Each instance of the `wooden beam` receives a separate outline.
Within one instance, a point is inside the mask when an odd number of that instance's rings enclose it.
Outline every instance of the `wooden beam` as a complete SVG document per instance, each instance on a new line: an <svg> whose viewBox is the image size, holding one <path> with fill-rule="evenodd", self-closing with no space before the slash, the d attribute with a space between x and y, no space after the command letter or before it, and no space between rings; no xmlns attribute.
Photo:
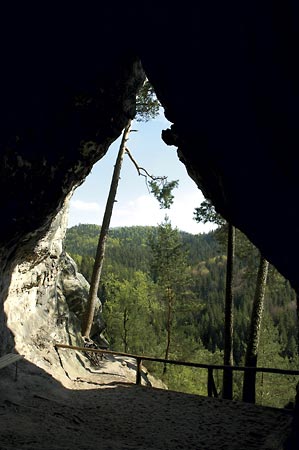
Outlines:
<svg viewBox="0 0 299 450"><path fill-rule="evenodd" d="M24 357L23 355L10 353L0 357L0 369L1 369L11 364L16 362Z"/></svg>

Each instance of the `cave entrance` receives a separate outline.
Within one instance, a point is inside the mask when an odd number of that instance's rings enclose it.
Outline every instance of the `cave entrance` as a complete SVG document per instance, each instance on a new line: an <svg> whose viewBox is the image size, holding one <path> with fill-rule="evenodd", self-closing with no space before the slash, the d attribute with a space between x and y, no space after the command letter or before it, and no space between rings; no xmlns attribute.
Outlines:
<svg viewBox="0 0 299 450"><path fill-rule="evenodd" d="M170 209L160 209L158 201L149 191L144 177L138 175L137 171L129 157L125 155L122 167L116 199L110 224L111 228L117 227L138 225L145 226L155 226L162 222L166 212L173 226L182 231L196 234L210 231L213 226L209 224L197 224L193 218L194 209L199 206L204 199L202 192L188 174L184 165L179 159L177 155L176 147L166 145L161 138L161 132L171 125L161 112L158 117L148 122L141 122L133 121L130 136L127 145L133 156L140 166L144 168L151 174L157 176L167 176L169 181L178 180L178 187L173 190L174 201ZM101 225L111 180L113 170L121 139L121 135L110 147L104 157L94 165L86 180L75 190L70 202L68 228L80 224L94 224Z"/></svg>

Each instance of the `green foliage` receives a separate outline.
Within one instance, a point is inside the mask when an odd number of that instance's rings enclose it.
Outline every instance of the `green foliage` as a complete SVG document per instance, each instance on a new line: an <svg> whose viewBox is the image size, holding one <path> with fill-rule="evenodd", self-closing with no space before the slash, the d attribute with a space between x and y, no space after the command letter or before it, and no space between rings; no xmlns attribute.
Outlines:
<svg viewBox="0 0 299 450"><path fill-rule="evenodd" d="M164 379L169 389L176 391L188 392L188 393L206 396L207 394L207 370L205 369L181 366L173 365L169 365L168 371ZM223 364L223 355L218 351L212 353L201 346L200 346L192 353L192 362L211 364ZM220 392L222 383L222 374L218 371L214 371L214 379L217 391ZM181 359L185 361L189 360L185 358Z"/></svg>
<svg viewBox="0 0 299 450"><path fill-rule="evenodd" d="M106 278L103 284L105 287L106 296L103 311L103 317L106 323L106 329L107 335L112 347L127 352L132 352L144 354L150 352L149 344L151 341L151 346L155 338L154 330L151 325L153 318L152 292L153 288L151 280L143 272L137 271L134 276L130 281L126 280L121 281L114 277Z"/></svg>
<svg viewBox="0 0 299 450"><path fill-rule="evenodd" d="M189 286L191 280L187 265L187 254L183 249L180 235L177 229L173 229L168 217L166 215L163 223L158 226L156 231L149 236L149 243L152 251L151 268L152 277L157 287L157 298L161 306L165 323L162 325L166 332L165 354L164 358L169 359L171 350L176 339L176 333L173 332L177 325L178 317L185 318L186 314L183 314L183 310L191 312L190 307L186 306L195 298ZM185 324L188 325L188 320L185 319ZM182 333L183 326L179 328ZM166 366L164 366L164 374L166 370ZM180 310L181 314L177 311Z"/></svg>
<svg viewBox="0 0 299 450"><path fill-rule="evenodd" d="M167 215L166 215L163 222L153 231L149 237L149 243L152 252L151 267L154 280L163 286L172 284L174 285L178 285L181 283L177 280L183 277L179 274L185 272L187 265L187 257L186 252L183 251L181 238L178 230L172 227L171 223Z"/></svg>
<svg viewBox="0 0 299 450"><path fill-rule="evenodd" d="M166 222L160 231L158 227L132 227L110 228L108 237L106 255L99 295L103 305L103 312L107 325L107 332L111 348L122 352L126 347L128 351L164 358L165 344L167 337L165 307L161 282L166 280L162 275L162 267L171 269L174 278L184 274L181 285L173 283L178 289L174 309L170 358L175 359L211 363L222 363L226 258L225 252L217 238L218 230L205 234L193 235L173 229ZM271 266L265 297L265 316L263 321L258 365L298 369L297 343L296 298L290 284ZM247 250L240 254L236 251L234 289L235 310L234 321L234 359L237 364L242 364L245 352L252 301L254 294L257 265L254 246L248 245ZM79 269L87 278L91 272L100 227L96 225L80 225L67 230L65 243L67 252L75 259ZM257 402L266 405L281 406L292 399L296 382L292 377L264 374L263 378L259 375L257 383ZM169 388L206 395L207 374L205 370L184 368L169 365L167 369L167 384ZM242 389L242 374L234 373L235 398L240 400ZM163 369L161 364L146 363L148 370L160 377ZM157 260L153 255L149 240L156 242L158 238L165 242L165 248L156 246ZM214 377L220 391L222 376L221 371L215 371ZM179 259L176 265L174 256ZM163 265L157 258L162 258Z"/></svg>
<svg viewBox="0 0 299 450"><path fill-rule="evenodd" d="M160 209L169 209L173 202L174 196L172 193L173 189L178 187L178 180L167 181L167 177L163 177L159 179L151 180L148 183L151 191L154 195L158 201L160 205Z"/></svg>
<svg viewBox="0 0 299 450"><path fill-rule="evenodd" d="M274 374L268 373L258 373L256 377L256 403L267 406L272 406L281 408L294 399L296 394L295 389L298 381L298 377L289 375ZM278 328L274 324L272 319L269 314L265 314L261 331L258 360L257 367L273 367L288 370L298 370L298 354L290 358L283 356L283 348L280 337ZM241 391L239 391L238 398L241 399Z"/></svg>
<svg viewBox="0 0 299 450"><path fill-rule="evenodd" d="M141 121L145 122L153 119L158 116L160 107L160 103L157 98L154 89L147 79L139 91L136 100L136 121Z"/></svg>
<svg viewBox="0 0 299 450"><path fill-rule="evenodd" d="M217 224L219 226L223 226L226 222L219 213L217 213L214 206L211 202L210 200L204 200L198 208L195 208L194 215L194 220L198 222L208 223L209 222Z"/></svg>
<svg viewBox="0 0 299 450"><path fill-rule="evenodd" d="M145 272L149 272L150 260L150 249L148 241L148 236L157 228L148 226L134 226L128 227L110 228L107 241L105 261L103 271L117 273L120 279L129 279L132 274L138 270ZM81 266L82 256L87 255L94 258L100 229L98 225L81 224L68 229L66 234L65 245L67 251L77 262L79 271L89 280L86 269ZM180 232L183 247L188 256L188 265L192 266L210 257L211 254L216 254L220 252L220 248L214 236L214 233L204 234L194 236L185 232Z"/></svg>

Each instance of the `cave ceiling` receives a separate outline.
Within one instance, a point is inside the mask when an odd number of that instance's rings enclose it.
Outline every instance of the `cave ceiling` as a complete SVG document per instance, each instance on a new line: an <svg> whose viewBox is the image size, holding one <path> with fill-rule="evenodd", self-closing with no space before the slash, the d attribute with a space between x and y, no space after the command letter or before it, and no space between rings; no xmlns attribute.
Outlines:
<svg viewBox="0 0 299 450"><path fill-rule="evenodd" d="M3 14L3 25L1 29L1 121L0 125L1 191L1 253L12 253L14 248L26 246L45 231L70 191L84 180L95 162L101 158L135 112L134 100L136 93L147 75L164 109L166 117L173 125L162 133L162 140L178 149L178 155L197 185L214 204L218 212L247 235L298 291L299 220L298 207L299 182L298 171L299 77L297 61L299 37L298 8L288 0L279 7L272 2L232 2L229 6L224 2L216 1L211 5L193 4L184 8L160 6L146 11L131 4L118 7L73 7L69 10L30 11L28 7Z"/></svg>

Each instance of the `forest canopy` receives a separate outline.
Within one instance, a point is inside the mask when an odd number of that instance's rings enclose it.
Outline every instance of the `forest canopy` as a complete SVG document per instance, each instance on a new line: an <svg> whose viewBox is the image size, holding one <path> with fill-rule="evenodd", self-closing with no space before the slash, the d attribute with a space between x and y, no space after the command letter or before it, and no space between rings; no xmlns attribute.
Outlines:
<svg viewBox="0 0 299 450"><path fill-rule="evenodd" d="M153 265L153 247L151 241L158 231L158 227L133 226L131 227L110 228L108 237L102 279L98 294L103 306L103 314L107 324L106 334L111 346L115 351L126 351L164 358L167 329L161 297L158 288L157 266ZM169 354L170 358L197 362L222 363L226 259L225 247L217 235L217 231L195 235L175 230L186 262L186 273L184 291L178 293L173 312L173 329ZM295 294L288 281L279 274L274 267L270 266L265 298L265 305L258 365L263 366L285 368L297 368L297 334ZM235 256L234 297L234 360L236 365L243 365L258 263L255 248L248 246ZM82 224L68 229L66 235L66 250L75 261L79 271L90 281L100 227L92 224ZM172 388L192 392L198 391L198 376L189 368L169 369L169 376L173 381ZM269 375L267 379L278 388L277 402L288 402L290 393ZM267 404L267 381L262 380L263 390L257 384L257 401ZM269 403L273 406L273 397ZM151 370L159 370L153 366Z"/></svg>

